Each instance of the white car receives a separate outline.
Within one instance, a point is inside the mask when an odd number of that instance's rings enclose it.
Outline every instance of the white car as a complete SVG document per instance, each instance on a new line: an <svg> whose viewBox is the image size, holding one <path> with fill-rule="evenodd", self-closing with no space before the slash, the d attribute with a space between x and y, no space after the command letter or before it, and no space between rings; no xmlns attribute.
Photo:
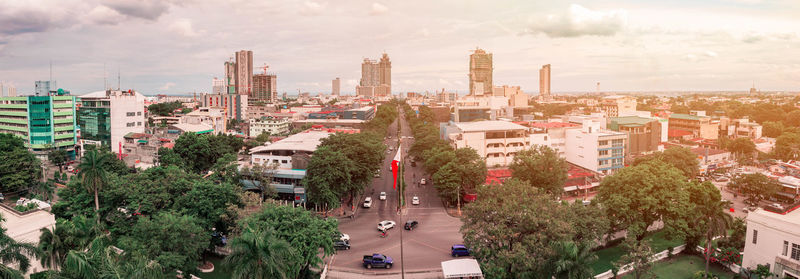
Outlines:
<svg viewBox="0 0 800 279"><path fill-rule="evenodd" d="M390 229L394 227L396 223L393 221L385 220L378 223L377 228L379 230L386 230Z"/></svg>
<svg viewBox="0 0 800 279"><path fill-rule="evenodd" d="M426 179L422 178L420 181L421 186L422 185L425 185L426 183Z"/></svg>
<svg viewBox="0 0 800 279"><path fill-rule="evenodd" d="M380 171L381 170L379 170L375 172L374 176L375 178L379 178L381 176Z"/></svg>
<svg viewBox="0 0 800 279"><path fill-rule="evenodd" d="M419 205L420 203L420 199L416 196L415 195L412 199L412 205Z"/></svg>
<svg viewBox="0 0 800 279"><path fill-rule="evenodd" d="M349 242L350 240L350 236L347 234L341 233L340 235L340 239L343 241Z"/></svg>
<svg viewBox="0 0 800 279"><path fill-rule="evenodd" d="M371 207L372 201L371 197L366 197L364 201L363 206L365 208L369 208Z"/></svg>
<svg viewBox="0 0 800 279"><path fill-rule="evenodd" d="M387 193L385 192L381 192L379 196L379 199L382 200L386 200L387 198Z"/></svg>

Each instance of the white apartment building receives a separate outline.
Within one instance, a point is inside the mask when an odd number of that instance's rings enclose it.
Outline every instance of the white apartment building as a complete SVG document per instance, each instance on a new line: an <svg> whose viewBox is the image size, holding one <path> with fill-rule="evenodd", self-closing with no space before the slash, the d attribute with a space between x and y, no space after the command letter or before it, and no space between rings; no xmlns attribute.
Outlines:
<svg viewBox="0 0 800 279"><path fill-rule="evenodd" d="M566 158L566 130L571 129L576 129L581 126L579 125L571 123L557 122L531 122L522 125L528 126L530 129L530 141L532 146L537 145L542 145L547 146L554 150L561 158Z"/></svg>
<svg viewBox="0 0 800 279"><path fill-rule="evenodd" d="M293 169L292 164L294 156L310 156L321 142L321 140L333 134L326 129L319 130L310 130L298 133L276 142L262 146L257 147L250 149L251 159L251 164L278 164L278 169Z"/></svg>
<svg viewBox="0 0 800 279"><path fill-rule="evenodd" d="M125 141L124 136L130 133L144 133L146 122L144 101L146 97L139 92L133 91L107 90L81 95L81 106L78 111L79 117L78 123L81 127L81 145L90 144L99 146L103 144L109 145L114 153L119 152L120 147Z"/></svg>
<svg viewBox="0 0 800 279"><path fill-rule="evenodd" d="M209 125L213 130L213 134L226 133L226 117L225 112L223 108L215 107L200 107L200 108L185 115L181 117L180 124L190 124L194 125L201 124Z"/></svg>
<svg viewBox="0 0 800 279"><path fill-rule="evenodd" d="M627 116L636 115L636 109L637 103L635 97L627 96L614 95L612 96L607 96L602 98L600 105L601 109L605 112L607 117L612 117Z"/></svg>
<svg viewBox="0 0 800 279"><path fill-rule="evenodd" d="M568 162L593 171L605 174L611 174L617 169L624 167L624 163L627 145L627 134L608 130L602 128L605 123L600 123L586 120L579 129L566 129L566 159Z"/></svg>
<svg viewBox="0 0 800 279"><path fill-rule="evenodd" d="M746 220L747 224L747 229L742 267L745 268L756 269L757 265L768 265L772 273L776 274L780 278L800 278L800 211L796 210L783 214L770 212L760 208L749 213Z"/></svg>
<svg viewBox="0 0 800 279"><path fill-rule="evenodd" d="M287 118L265 117L253 119L249 120L249 137L255 137L262 134L264 132L274 135L284 134L289 132L290 128L291 121Z"/></svg>
<svg viewBox="0 0 800 279"><path fill-rule="evenodd" d="M521 150L530 148L530 140L528 128L521 125L506 121L479 121L473 122L452 123L453 127L447 130L452 132L446 136L454 148L462 148L467 147L475 149L480 156L485 159L487 167L491 168L508 166L513 160L515 154Z"/></svg>

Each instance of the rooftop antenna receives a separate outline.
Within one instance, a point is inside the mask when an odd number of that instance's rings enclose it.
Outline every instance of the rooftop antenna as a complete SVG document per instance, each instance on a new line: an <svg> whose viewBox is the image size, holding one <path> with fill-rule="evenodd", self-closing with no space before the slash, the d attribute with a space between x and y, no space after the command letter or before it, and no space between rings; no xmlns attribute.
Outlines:
<svg viewBox="0 0 800 279"><path fill-rule="evenodd" d="M121 79L120 68L118 65L118 89L116 90L121 90L120 87L121 89L120 83L121 85Z"/></svg>

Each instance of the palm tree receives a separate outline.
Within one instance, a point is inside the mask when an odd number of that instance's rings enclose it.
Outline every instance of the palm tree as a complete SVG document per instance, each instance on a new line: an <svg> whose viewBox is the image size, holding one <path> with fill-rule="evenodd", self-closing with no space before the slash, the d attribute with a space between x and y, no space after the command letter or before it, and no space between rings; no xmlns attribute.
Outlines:
<svg viewBox="0 0 800 279"><path fill-rule="evenodd" d="M94 193L95 205L95 211L99 211L99 206L98 193L103 187L106 181L107 173L103 166L108 163L108 159L105 154L100 153L96 150L91 150L86 153L78 167L80 171L80 176L82 180L82 183L86 190Z"/></svg>
<svg viewBox="0 0 800 279"><path fill-rule="evenodd" d="M54 228L42 228L40 237L38 247L43 253L40 260L42 265L50 268L54 270L59 270L64 261L65 258L70 249L69 244L65 241L68 237L67 232L67 226L70 225L69 221L59 219Z"/></svg>
<svg viewBox="0 0 800 279"><path fill-rule="evenodd" d="M30 261L28 257L31 256L38 258L39 255L37 247L30 243L18 242L6 235L6 230L0 225L0 278L23 278L22 274L26 272L30 266ZM18 270L8 267L9 264L15 264L18 266ZM0 223L4 222L5 220L0 214Z"/></svg>
<svg viewBox="0 0 800 279"><path fill-rule="evenodd" d="M232 239L230 245L232 252L225 259L223 264L233 270L232 279L240 279L251 278L255 279L278 278L286 278L293 277L292 274L288 274L289 259L295 255L294 251L286 241L278 238L269 230L254 229L247 227L240 237Z"/></svg>
<svg viewBox="0 0 800 279"><path fill-rule="evenodd" d="M714 238L714 237L727 234L727 229L731 226L733 219L726 211L730 205L728 201L716 200L707 200L696 208L699 214L700 221L706 223L706 256L705 273L704 277L708 279L710 258L713 253L711 250L711 244Z"/></svg>
<svg viewBox="0 0 800 279"><path fill-rule="evenodd" d="M558 257L552 261L551 267L553 270L553 277L557 279L579 279L594 278L594 272L590 264L596 261L598 257L592 250L592 244L589 242L582 242L577 244L572 241L559 241L552 244L554 250Z"/></svg>

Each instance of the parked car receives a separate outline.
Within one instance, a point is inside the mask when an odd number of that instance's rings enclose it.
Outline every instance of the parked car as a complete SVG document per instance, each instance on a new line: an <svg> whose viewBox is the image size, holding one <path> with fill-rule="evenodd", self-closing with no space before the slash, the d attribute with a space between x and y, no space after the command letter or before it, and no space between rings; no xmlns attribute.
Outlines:
<svg viewBox="0 0 800 279"><path fill-rule="evenodd" d="M407 230L412 230L418 225L418 221L412 220L411 221L407 221L404 226L404 229Z"/></svg>
<svg viewBox="0 0 800 279"><path fill-rule="evenodd" d="M376 253L372 255L363 255L363 266L368 269L375 267L383 267L387 269L391 268L393 263L393 259L391 257L381 254Z"/></svg>
<svg viewBox="0 0 800 279"><path fill-rule="evenodd" d="M374 175L375 178L379 178L381 176L380 171L381 170L377 170Z"/></svg>
<svg viewBox="0 0 800 279"><path fill-rule="evenodd" d="M412 205L419 205L420 203L419 197L415 196L412 199Z"/></svg>
<svg viewBox="0 0 800 279"><path fill-rule="evenodd" d="M427 184L426 183L426 179L424 178L423 178L420 180L420 184L423 185Z"/></svg>
<svg viewBox="0 0 800 279"><path fill-rule="evenodd" d="M381 192L379 196L379 199L382 200L386 200L387 198L387 193L385 192Z"/></svg>
<svg viewBox="0 0 800 279"><path fill-rule="evenodd" d="M396 223L393 221L385 220L378 223L377 228L379 230L386 230L390 229L394 227Z"/></svg>
<svg viewBox="0 0 800 279"><path fill-rule="evenodd" d="M467 247L462 244L456 244L451 247L451 255L454 257L464 256L468 256L470 255L470 251Z"/></svg>
<svg viewBox="0 0 800 279"><path fill-rule="evenodd" d="M364 201L363 206L365 208L369 208L371 207L372 201L371 197L366 197Z"/></svg>
<svg viewBox="0 0 800 279"><path fill-rule="evenodd" d="M333 246L334 246L335 249L340 250L348 250L350 249L350 245L349 241L339 240L340 241L335 241Z"/></svg>
<svg viewBox="0 0 800 279"><path fill-rule="evenodd" d="M350 236L347 234L341 233L340 236L340 240L344 241L348 241L349 243L350 239Z"/></svg>

